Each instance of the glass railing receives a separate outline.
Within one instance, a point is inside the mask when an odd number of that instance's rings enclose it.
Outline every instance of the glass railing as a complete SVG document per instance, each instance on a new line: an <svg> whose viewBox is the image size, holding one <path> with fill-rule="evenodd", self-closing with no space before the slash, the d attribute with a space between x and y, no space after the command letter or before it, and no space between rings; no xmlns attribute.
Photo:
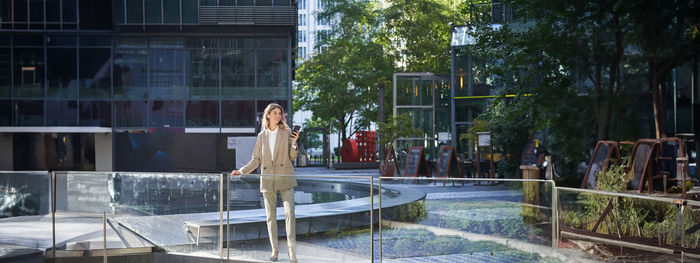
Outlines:
<svg viewBox="0 0 700 263"><path fill-rule="evenodd" d="M266 189L283 186L295 180L297 184L290 193L278 192L276 204L276 209L279 261L289 261L289 241L287 237L287 225L284 204L291 194L294 200L295 230L295 249L300 262L370 262L372 253L371 249L373 228L373 216L378 217L371 208L373 203L378 206L378 187L371 187L372 178L368 176L301 176L279 175L249 175L245 177L227 176L227 187L229 195L224 223L225 231L228 235L225 246L224 259L248 261L267 261L271 255L271 242L269 238L264 194L260 193L262 181Z"/></svg>
<svg viewBox="0 0 700 263"><path fill-rule="evenodd" d="M46 215L50 214L51 205L50 194L51 177L49 173L45 171L30 172L20 171L2 171L0 175L0 226L0 262L9 255L21 255L30 251L36 251L28 253L42 253L38 247L50 247L51 225L51 220L46 220ZM50 239L37 240L37 231ZM33 227L19 228L28 223L33 223Z"/></svg>
<svg viewBox="0 0 700 263"><path fill-rule="evenodd" d="M559 201L561 246L587 251L592 254L615 261L660 262L664 261L679 262L696 260L700 235L700 215L695 209L700 206L699 201L679 199L669 197L673 195L662 196L646 194L610 192L571 188L558 187Z"/></svg>
<svg viewBox="0 0 700 263"><path fill-rule="evenodd" d="M264 197L260 190L260 182L268 180L274 184L293 178L298 182L291 194L294 200L296 253L300 262L502 262L665 261L677 262L694 260L700 241L700 217L694 209L700 206L698 201L676 199L657 195L618 193L555 186L553 181L510 179L373 177L367 174L301 175L252 175L241 177L218 173L60 172L0 172L0 213L0 241L4 250L15 254L30 248L44 258L111 257L158 252L187 256L246 261L266 261L270 259L271 247L268 231ZM276 202L279 261L289 261L287 233L282 196Z"/></svg>
<svg viewBox="0 0 700 263"><path fill-rule="evenodd" d="M414 258L421 258L426 262L557 262L565 259L556 257L552 247L553 217L551 208L553 183L542 180L509 180L451 179L447 180L430 178L389 178L381 183L382 191L401 191L413 195L423 193L424 199L387 209L382 205L381 218L381 250L380 255L386 262L400 262Z"/></svg>
<svg viewBox="0 0 700 263"><path fill-rule="evenodd" d="M220 212L223 208L221 200L222 174L190 174L119 172L54 172L55 204L55 211L52 215L54 236L50 247L55 247L56 257L102 256L118 256L159 251L186 253L205 253L221 246L220 231L207 232L192 228L189 222L199 222L222 217ZM49 248L46 258L54 258L54 251ZM221 229L220 223L217 219L216 229Z"/></svg>

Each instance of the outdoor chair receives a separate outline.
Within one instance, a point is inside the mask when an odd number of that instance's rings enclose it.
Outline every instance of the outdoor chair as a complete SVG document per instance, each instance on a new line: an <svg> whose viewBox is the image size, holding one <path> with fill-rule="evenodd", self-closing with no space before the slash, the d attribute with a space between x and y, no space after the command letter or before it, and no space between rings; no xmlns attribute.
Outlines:
<svg viewBox="0 0 700 263"><path fill-rule="evenodd" d="M636 190L640 193L642 192L645 182L649 182L649 191L653 193L653 187L651 181L655 178L657 169L657 158L659 150L659 142L655 139L640 139L636 141L631 154L631 163L627 170L629 178L628 188Z"/></svg>
<svg viewBox="0 0 700 263"><path fill-rule="evenodd" d="M606 170L609 168L611 158L615 158L619 163L621 159L620 154L618 143L614 141L599 141L596 146L590 161L583 180L581 184L581 188L588 188L597 189L596 176L597 174Z"/></svg>
<svg viewBox="0 0 700 263"><path fill-rule="evenodd" d="M681 186L684 199L685 197L685 182L690 180L688 173L688 160L683 149L683 144L680 138L675 137L659 138L659 146L660 148L658 158L658 167L659 169L652 178L652 180L662 180L664 193L667 193L668 189L668 181L677 181ZM653 193L653 188L649 190Z"/></svg>

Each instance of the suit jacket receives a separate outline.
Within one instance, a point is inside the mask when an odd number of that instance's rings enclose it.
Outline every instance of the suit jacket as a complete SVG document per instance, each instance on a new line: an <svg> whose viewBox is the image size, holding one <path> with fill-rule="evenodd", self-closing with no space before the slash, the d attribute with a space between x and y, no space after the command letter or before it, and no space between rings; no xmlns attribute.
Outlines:
<svg viewBox="0 0 700 263"><path fill-rule="evenodd" d="M262 175L269 174L295 175L292 160L296 159L298 155L298 151L292 148L291 130L287 128L284 129L280 126L277 134L274 153L270 152L268 130L264 129L258 134L251 160L239 170L243 175L248 174L259 166L263 167L260 171ZM290 189L297 186L296 178L292 176L261 176L260 185L260 191L263 192L285 190ZM273 162L272 158L273 153L275 157Z"/></svg>

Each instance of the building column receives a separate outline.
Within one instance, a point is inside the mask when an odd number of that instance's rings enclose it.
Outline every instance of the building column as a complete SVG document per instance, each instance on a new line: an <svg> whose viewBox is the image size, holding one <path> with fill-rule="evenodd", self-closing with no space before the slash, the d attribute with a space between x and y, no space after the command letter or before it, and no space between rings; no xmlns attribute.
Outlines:
<svg viewBox="0 0 700 263"><path fill-rule="evenodd" d="M14 171L13 162L13 133L0 133L0 171Z"/></svg>
<svg viewBox="0 0 700 263"><path fill-rule="evenodd" d="M112 137L112 133L94 133L95 143L95 171L112 171L113 169L112 157L113 153Z"/></svg>

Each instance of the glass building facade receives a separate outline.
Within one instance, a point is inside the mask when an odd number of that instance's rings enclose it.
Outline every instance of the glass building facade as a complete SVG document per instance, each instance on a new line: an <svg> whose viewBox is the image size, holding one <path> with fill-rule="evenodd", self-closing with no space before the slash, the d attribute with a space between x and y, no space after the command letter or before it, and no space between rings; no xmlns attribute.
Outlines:
<svg viewBox="0 0 700 263"><path fill-rule="evenodd" d="M289 0L244 1L208 0L122 0L104 1L72 0L0 0L0 146L9 146L0 153L6 161L0 162L0 170L50 170L63 168L77 170L180 171L219 171L231 169L234 164L232 149L226 145L230 137L255 136L264 107L271 102L279 103L289 111L296 44L297 5ZM188 155L210 156L213 162L189 162ZM175 149L177 144L192 145L191 149ZM26 150L26 145L36 145Z"/></svg>
<svg viewBox="0 0 700 263"><path fill-rule="evenodd" d="M452 138L450 133L451 119L450 121L451 97L451 89L449 76L431 73L395 73L393 76L393 114L407 114L411 119L414 127L423 133L419 135L411 138L401 138L397 140L396 147L399 152L407 152L412 147L424 147L427 159L435 159L439 144L443 144L450 145Z"/></svg>

